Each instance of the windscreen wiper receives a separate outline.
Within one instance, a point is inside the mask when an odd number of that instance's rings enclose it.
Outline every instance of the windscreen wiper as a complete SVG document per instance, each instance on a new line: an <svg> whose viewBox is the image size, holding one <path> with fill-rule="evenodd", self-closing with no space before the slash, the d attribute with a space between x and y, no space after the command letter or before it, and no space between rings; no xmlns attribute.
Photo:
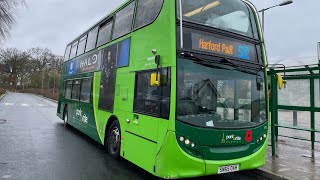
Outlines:
<svg viewBox="0 0 320 180"><path fill-rule="evenodd" d="M262 70L262 67L259 66L259 69L254 70L252 69L248 69L248 67L245 67L237 64L233 62L229 59L225 57L226 58L224 58L220 61L221 63L226 64L230 66L235 68L235 70L236 70L247 73L255 75L259 73L258 72Z"/></svg>
<svg viewBox="0 0 320 180"><path fill-rule="evenodd" d="M255 75L259 73L258 72L262 70L262 67L259 66L259 69L254 70L252 69L248 69L248 67L241 66L233 62L225 56L222 60L218 61L218 65L217 63L213 64L212 61L207 60L194 55L192 53L186 52L181 52L181 55L187 57L191 58L197 62L194 63L199 64L209 67L212 67L221 69L234 70L251 74ZM233 68L230 68L231 67Z"/></svg>
<svg viewBox="0 0 320 180"><path fill-rule="evenodd" d="M194 62L194 63L202 65L208 67L217 68L221 69L234 70L234 69L229 67L222 64L213 64L212 61L207 60L194 55L191 53L187 52L183 52L180 54L186 57L193 58L191 59L197 62Z"/></svg>

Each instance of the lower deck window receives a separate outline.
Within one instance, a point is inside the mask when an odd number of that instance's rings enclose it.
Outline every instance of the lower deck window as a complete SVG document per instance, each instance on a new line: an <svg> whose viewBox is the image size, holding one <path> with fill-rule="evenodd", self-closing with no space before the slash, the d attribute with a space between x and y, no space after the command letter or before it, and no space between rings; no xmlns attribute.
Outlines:
<svg viewBox="0 0 320 180"><path fill-rule="evenodd" d="M90 102L91 90L92 78L84 78L83 80L82 78L81 89L80 100L83 102Z"/></svg>
<svg viewBox="0 0 320 180"><path fill-rule="evenodd" d="M67 81L66 85L65 94L65 98L67 99L71 99L72 85L72 81Z"/></svg>
<svg viewBox="0 0 320 180"><path fill-rule="evenodd" d="M80 94L80 84L81 80L75 80L73 81L72 94L72 99L75 100L79 100Z"/></svg>

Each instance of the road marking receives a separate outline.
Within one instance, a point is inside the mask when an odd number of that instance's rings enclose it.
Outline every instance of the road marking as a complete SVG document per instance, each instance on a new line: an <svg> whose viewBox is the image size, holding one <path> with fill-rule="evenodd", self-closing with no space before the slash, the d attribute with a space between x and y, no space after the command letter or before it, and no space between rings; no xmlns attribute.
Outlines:
<svg viewBox="0 0 320 180"><path fill-rule="evenodd" d="M2 178L6 179L11 178L11 175L6 175L2 176Z"/></svg>
<svg viewBox="0 0 320 180"><path fill-rule="evenodd" d="M21 106L27 107L31 105L28 104L21 104Z"/></svg>
<svg viewBox="0 0 320 180"><path fill-rule="evenodd" d="M38 104L38 106L43 107L45 105L41 104Z"/></svg>
<svg viewBox="0 0 320 180"><path fill-rule="evenodd" d="M5 103L5 106L13 106L15 104L13 103Z"/></svg>
<svg viewBox="0 0 320 180"><path fill-rule="evenodd" d="M56 106L56 104L51 103L47 103L51 106Z"/></svg>

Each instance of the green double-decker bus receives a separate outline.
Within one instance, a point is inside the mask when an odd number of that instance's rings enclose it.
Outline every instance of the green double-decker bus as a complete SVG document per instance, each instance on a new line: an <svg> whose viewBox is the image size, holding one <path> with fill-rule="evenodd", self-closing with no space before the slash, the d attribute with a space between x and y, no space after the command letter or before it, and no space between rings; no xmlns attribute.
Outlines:
<svg viewBox="0 0 320 180"><path fill-rule="evenodd" d="M266 84L266 57L263 38L256 9L249 1L230 0L130 0L107 16L69 44L66 49L57 113L66 125L71 125L105 146L110 155L116 158L124 158L156 176L167 179L211 175L258 168L264 165L267 146L268 118L268 108Z"/></svg>

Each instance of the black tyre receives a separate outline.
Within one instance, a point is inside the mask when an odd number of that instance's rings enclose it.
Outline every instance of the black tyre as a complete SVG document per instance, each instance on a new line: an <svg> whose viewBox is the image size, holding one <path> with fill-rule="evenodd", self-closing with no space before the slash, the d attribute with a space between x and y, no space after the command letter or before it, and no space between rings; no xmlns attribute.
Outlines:
<svg viewBox="0 0 320 180"><path fill-rule="evenodd" d="M121 139L121 132L120 125L118 120L116 120L112 122L108 130L107 136L106 147L108 152L113 158L117 159L120 157Z"/></svg>
<svg viewBox="0 0 320 180"><path fill-rule="evenodd" d="M68 125L68 111L69 110L65 109L64 114L64 119L63 117L64 123L64 125L67 129Z"/></svg>

